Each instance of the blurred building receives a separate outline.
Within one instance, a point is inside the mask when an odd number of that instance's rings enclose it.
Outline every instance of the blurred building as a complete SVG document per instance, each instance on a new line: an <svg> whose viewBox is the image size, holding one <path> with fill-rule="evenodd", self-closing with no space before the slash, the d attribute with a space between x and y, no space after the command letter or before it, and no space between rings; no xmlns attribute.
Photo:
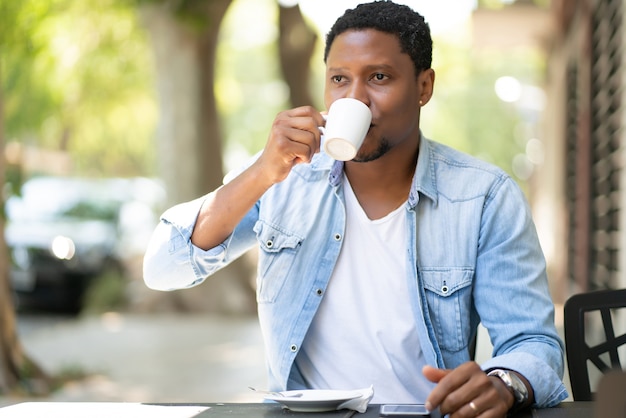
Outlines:
<svg viewBox="0 0 626 418"><path fill-rule="evenodd" d="M554 269L558 285L554 297L561 301L569 294L601 288L615 288L626 287L626 223L624 184L624 150L626 145L625 64L626 27L624 21L626 0L552 0L553 32L548 52L547 82L548 104L545 115L545 136L549 139L545 163L536 185L543 212L551 220L552 234L559 256Z"/></svg>
<svg viewBox="0 0 626 418"><path fill-rule="evenodd" d="M626 236L626 212L620 209L626 202L622 187L626 186L624 165L626 142L626 80L625 63L626 27L625 22L626 0L552 0L549 8L536 6L532 1L519 0L498 10L478 8L472 16L473 46L498 48L504 51L522 45L533 45L544 50L547 58L545 89L547 102L541 126L545 162L536 168L531 184L531 200L540 236L548 261L551 290L556 303L563 303L570 294L596 289L626 287Z"/></svg>
<svg viewBox="0 0 626 418"><path fill-rule="evenodd" d="M528 193L541 243L548 263L548 275L552 293L556 303L562 303L567 296L567 274L565 270L567 254L567 241L564 235L562 223L564 207L563 164L555 164L553 159L562 160L562 151L549 126L555 122L553 105L553 91L550 80L541 84L542 73L539 69L537 86L525 86L541 93L540 101L536 96L525 99L527 107L532 107L534 112L539 112L539 122L533 122L532 130L536 133L543 152L542 163L533 165L532 174L528 180ZM540 6L530 0L518 0L497 8L478 7L472 14L471 20L472 48L476 50L498 51L503 61L516 50L534 50L547 61L553 53L556 26L552 8L545 6ZM515 103L518 109L522 112L521 103ZM538 103L527 103L533 101Z"/></svg>

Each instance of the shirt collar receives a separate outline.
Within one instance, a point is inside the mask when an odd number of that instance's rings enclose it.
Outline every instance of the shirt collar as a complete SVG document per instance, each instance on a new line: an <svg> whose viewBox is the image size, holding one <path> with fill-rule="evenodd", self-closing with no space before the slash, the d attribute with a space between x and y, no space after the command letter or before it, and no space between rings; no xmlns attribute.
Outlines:
<svg viewBox="0 0 626 418"><path fill-rule="evenodd" d="M412 182L412 186L409 195L408 202L411 207L415 207L419 200L419 193L422 193L437 203L437 193L435 172L431 156L432 150L430 141L421 134L418 158L414 176ZM344 161L334 161L329 174L329 182L332 187L338 187L343 178L343 171Z"/></svg>
<svg viewBox="0 0 626 418"><path fill-rule="evenodd" d="M344 162L335 160L333 164L331 170L329 174L329 182L332 187L338 187L341 182L343 178L343 170Z"/></svg>
<svg viewBox="0 0 626 418"><path fill-rule="evenodd" d="M415 207L419 200L419 193L423 194L437 203L438 199L434 162L432 159L432 145L430 140L421 134L418 158L416 168L408 201L411 207Z"/></svg>

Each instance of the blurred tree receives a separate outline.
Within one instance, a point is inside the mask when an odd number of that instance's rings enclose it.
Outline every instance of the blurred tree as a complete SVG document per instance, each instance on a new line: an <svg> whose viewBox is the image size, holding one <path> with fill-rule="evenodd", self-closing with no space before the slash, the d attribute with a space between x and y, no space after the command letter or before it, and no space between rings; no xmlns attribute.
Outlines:
<svg viewBox="0 0 626 418"><path fill-rule="evenodd" d="M224 146L215 91L216 57L221 24L232 0L182 0L175 3L161 0L139 0L142 19L150 34L155 57L160 109L160 117L157 132L159 172L166 186L170 205L192 199L220 186L224 173L222 160ZM280 7L279 47L281 67L290 91L290 96L295 105L312 104L309 88L310 58L314 50L316 35L305 23L299 6L288 8ZM211 278L211 286L204 286L205 292L175 292L174 303L180 309L231 311L234 306L251 312L255 311L254 295L250 280L252 266L240 260ZM220 280L220 276L231 276L226 280ZM252 70L249 63L245 71ZM238 27L244 31L248 28Z"/></svg>
<svg viewBox="0 0 626 418"><path fill-rule="evenodd" d="M168 206L193 199L221 185L223 176L222 157L222 136L214 88L217 46L221 23L232 0L183 0L174 2L165 0L138 0L142 20L149 33L156 64L156 83L160 112L156 134L158 170L167 190ZM211 279L210 284L190 292L180 291L154 296L149 309L166 307L180 311L205 311L227 313L251 313L255 311L254 293L250 285L251 267L240 261L232 264ZM220 280L225 275L229 278Z"/></svg>
<svg viewBox="0 0 626 418"><path fill-rule="evenodd" d="M221 131L214 91L215 55L221 22L232 0L183 0L174 2L162 0L140 0L142 19L150 34L156 65L156 84L159 97L160 115L156 134L158 155L158 170L165 184L170 204L190 200L219 186L223 176Z"/></svg>
<svg viewBox="0 0 626 418"><path fill-rule="evenodd" d="M289 86L291 106L296 107L306 105L314 105L314 101L310 94L311 73L311 58L315 50L317 39L316 33L305 21L299 6L286 7L279 3L279 52L281 67L284 79Z"/></svg>
<svg viewBox="0 0 626 418"><path fill-rule="evenodd" d="M136 9L124 0L87 0L79 2L64 0L28 0L25 4L27 9L45 9L46 13L37 21L27 16L26 21L30 26L30 37L17 39L12 49L22 51L6 57L3 87L5 93L6 139L17 149L37 150L38 155L62 155L72 164L53 170L56 160L46 160L37 167L26 159L21 160L28 175L44 173L98 176L143 176L153 174L154 153L149 145L152 138L156 115L152 91L152 65L144 31L136 22ZM11 27L15 22L6 22Z"/></svg>
<svg viewBox="0 0 626 418"><path fill-rule="evenodd" d="M527 86L541 85L543 64L543 58L540 51L529 48L511 48L506 51L506 59L503 59L502 50L473 48L469 45L464 45L462 40L436 39L433 62L437 75L433 99L423 111L422 130L427 136L497 165L513 176L523 189L528 192L528 178L520 177L514 168L516 156L524 155L527 141L535 135L525 113L519 110L519 104L503 102L496 93L495 88L496 81L503 76L513 76Z"/></svg>
<svg viewBox="0 0 626 418"><path fill-rule="evenodd" d="M44 372L26 355L20 343L16 328L16 320L12 294L9 277L9 259L4 234L0 232L0 394L21 392L29 394L47 392L49 391L48 379ZM22 50L19 46L24 46L22 40L30 38L32 25L41 17L42 9L33 7L27 2L15 2L8 0L0 0L0 81L9 56L21 55L22 60L32 58L33 49ZM4 112L3 89L0 89L0 155L4 155ZM4 158L0 158L0 185L4 185L4 171L5 167ZM4 214L0 218L0 231L4 231Z"/></svg>
<svg viewBox="0 0 626 418"><path fill-rule="evenodd" d="M88 0L81 2L62 0L28 0L28 5L47 8L45 15L32 26L31 44L17 43L23 50L33 49L35 40L40 52L29 61L13 55L5 67L2 87L8 95L6 137L11 139L12 149L23 150L28 147L64 153L71 165L64 174L103 176L152 175L153 159L158 159L158 173L165 183L170 204L192 199L221 184L223 173L223 143L238 142L245 135L248 152L255 150L267 131L266 123L273 114L287 105L279 91L288 90L293 105L312 104L309 88L309 62L314 49L316 37L304 20L299 7L277 7L275 0L267 0L262 7L279 9L279 21L278 40L257 49L228 69L252 75L246 88L254 88L264 98L260 106L247 102L228 117L229 142L222 135L223 114L218 114L215 91L216 52L222 20L233 0ZM246 303L251 305L249 271L233 265L227 273L242 277ZM141 19L150 36L150 42L145 41L134 17L138 6ZM155 81L160 111L151 104L151 85ZM202 304L219 306L230 300L216 293L215 302ZM19 183L21 171L18 160L10 177ZM157 120L156 147L149 146ZM274 61L259 71L259 60L270 61ZM147 45L152 45L154 65L150 62ZM54 164L39 164L37 169L49 170ZM249 28L239 24L236 30L246 33ZM264 122L250 123L250 114ZM241 129L242 125L255 126L255 131ZM282 69L283 82L274 67ZM239 135L231 133L234 125ZM277 87L286 83L289 89ZM233 54L226 50L226 58Z"/></svg>
<svg viewBox="0 0 626 418"><path fill-rule="evenodd" d="M222 160L223 139L215 91L216 55L221 23L233 0L183 0L176 3L163 0L138 0L141 6L142 19L150 34L155 57L160 108L160 116L157 134L157 144L159 159L159 172L165 181L170 205L192 199L220 185L224 174ZM316 34L305 22L298 5L291 7L279 6L279 55L283 76L289 87L291 103L295 106L313 103L309 88L310 80L310 60L315 48Z"/></svg>
<svg viewBox="0 0 626 418"><path fill-rule="evenodd" d="M224 129L224 164L226 170L237 168L251 155L264 147L271 122L277 113L287 108L308 104L320 108L322 103L323 80L321 50L313 23L302 15L300 7L285 7L285 1L269 0L235 0L229 9L221 28L217 59L216 92L222 125ZM318 64L312 66L312 59Z"/></svg>
<svg viewBox="0 0 626 418"><path fill-rule="evenodd" d="M44 35L49 32L47 47L54 62L54 71L49 75L58 101L56 109L42 125L42 143L54 150L64 151L73 156L74 173L92 176L140 176L153 174L153 163L155 156L151 146L156 115L152 89L153 69L145 32L137 23L136 10L121 0L87 0L79 2L65 1L56 13L48 18L41 29Z"/></svg>

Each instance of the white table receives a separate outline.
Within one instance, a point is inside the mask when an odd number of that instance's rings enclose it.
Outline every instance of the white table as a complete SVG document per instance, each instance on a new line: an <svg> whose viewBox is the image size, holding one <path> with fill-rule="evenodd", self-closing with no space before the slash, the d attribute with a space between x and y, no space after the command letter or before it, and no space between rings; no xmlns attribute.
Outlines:
<svg viewBox="0 0 626 418"><path fill-rule="evenodd" d="M139 418L143 417L166 418L192 418L209 409L211 406L187 405L160 405L118 402L23 402L0 409L0 418L101 418Z"/></svg>

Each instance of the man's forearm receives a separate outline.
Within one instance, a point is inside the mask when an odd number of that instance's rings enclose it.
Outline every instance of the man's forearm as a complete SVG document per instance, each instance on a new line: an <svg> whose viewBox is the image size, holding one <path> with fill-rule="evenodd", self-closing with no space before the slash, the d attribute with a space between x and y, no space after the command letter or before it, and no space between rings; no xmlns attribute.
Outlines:
<svg viewBox="0 0 626 418"><path fill-rule="evenodd" d="M203 204L197 219L191 238L192 243L197 247L207 250L220 244L227 238L245 215L272 184L256 173L255 165L252 166L228 183L222 186L209 195Z"/></svg>

